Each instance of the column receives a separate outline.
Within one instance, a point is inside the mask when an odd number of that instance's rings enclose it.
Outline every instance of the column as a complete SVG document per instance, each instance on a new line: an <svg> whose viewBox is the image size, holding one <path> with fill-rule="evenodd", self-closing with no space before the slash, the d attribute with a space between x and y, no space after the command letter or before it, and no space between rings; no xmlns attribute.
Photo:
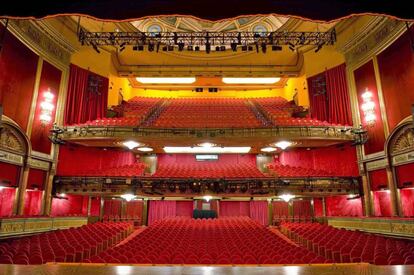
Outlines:
<svg viewBox="0 0 414 275"><path fill-rule="evenodd" d="M88 203L87 212L87 216L90 217L91 213L91 209L92 197L90 196L88 196Z"/></svg>
<svg viewBox="0 0 414 275"><path fill-rule="evenodd" d="M50 171L47 176L44 192L42 204L42 214L45 215L50 215L51 211L52 199L52 194L53 180L55 173L55 171Z"/></svg>
<svg viewBox="0 0 414 275"><path fill-rule="evenodd" d="M366 217L372 216L373 214L372 191L371 193L370 186L367 175L368 174L364 173L362 175L362 181L364 196L364 213Z"/></svg>
<svg viewBox="0 0 414 275"><path fill-rule="evenodd" d="M147 225L148 213L148 199L143 198L145 199L143 199L142 217L142 221L141 225Z"/></svg>
<svg viewBox="0 0 414 275"><path fill-rule="evenodd" d="M16 212L13 212L17 215L23 215L24 211L24 206L26 191L28 180L29 171L29 167L25 165L21 173L19 185L15 199L15 202L14 209L16 209Z"/></svg>
<svg viewBox="0 0 414 275"><path fill-rule="evenodd" d="M294 213L293 204L293 200L289 200L288 203L288 217L289 215L288 220L290 221L294 221Z"/></svg>
<svg viewBox="0 0 414 275"><path fill-rule="evenodd" d="M322 197L322 208L323 214L322 212L324 218L325 216L326 218L326 198L324 197Z"/></svg>
<svg viewBox="0 0 414 275"><path fill-rule="evenodd" d="M386 167L387 178L388 184L388 188L390 192L390 197L392 216L402 216L401 213L401 206L399 198L399 190L398 190L394 180L392 169L393 168L388 165Z"/></svg>
<svg viewBox="0 0 414 275"><path fill-rule="evenodd" d="M272 200L270 199L268 199L268 223L269 225L273 225L273 207Z"/></svg>

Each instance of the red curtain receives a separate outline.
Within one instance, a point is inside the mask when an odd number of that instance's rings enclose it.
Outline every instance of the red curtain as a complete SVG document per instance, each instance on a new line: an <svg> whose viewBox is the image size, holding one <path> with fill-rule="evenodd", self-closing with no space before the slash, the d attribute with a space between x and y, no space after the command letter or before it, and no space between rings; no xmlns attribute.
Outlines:
<svg viewBox="0 0 414 275"><path fill-rule="evenodd" d="M326 71L326 88L328 96L328 122L337 124L346 125L353 125L352 120L350 102L347 80L346 75L346 67L345 63L333 68Z"/></svg>
<svg viewBox="0 0 414 275"><path fill-rule="evenodd" d="M294 200L293 203L293 210L294 216L307 217L313 216L311 214L311 205L310 200Z"/></svg>
<svg viewBox="0 0 414 275"><path fill-rule="evenodd" d="M176 201L176 216L179 216L192 217L193 211L193 202L191 201Z"/></svg>
<svg viewBox="0 0 414 275"><path fill-rule="evenodd" d="M266 201L250 201L250 218L257 221L261 224L265 226L267 226L269 224L268 219L268 202Z"/></svg>
<svg viewBox="0 0 414 275"><path fill-rule="evenodd" d="M12 119L24 130L26 130L32 101L38 60L38 56L17 39L7 30L1 43L2 47L0 58L0 105L3 105L5 115ZM3 25L0 25L0 33L3 33L4 29Z"/></svg>
<svg viewBox="0 0 414 275"><path fill-rule="evenodd" d="M92 197L91 199L91 203L90 216L100 216L100 210L101 198L99 197Z"/></svg>
<svg viewBox="0 0 414 275"><path fill-rule="evenodd" d="M176 215L176 203L175 201L155 200L151 200L150 202L149 200L148 217L148 225L150 225L156 221L159 220L169 217L175 217Z"/></svg>
<svg viewBox="0 0 414 275"><path fill-rule="evenodd" d="M283 217L287 217L289 216L288 203L284 201L274 201L272 202L273 210L273 217L276 218Z"/></svg>
<svg viewBox="0 0 414 275"><path fill-rule="evenodd" d="M0 182L6 182L6 184L4 185L17 187L19 183L20 173L20 167L15 165L3 162L0 162Z"/></svg>
<svg viewBox="0 0 414 275"><path fill-rule="evenodd" d="M323 205L322 198L314 198L314 216L317 217L322 217L323 215Z"/></svg>
<svg viewBox="0 0 414 275"><path fill-rule="evenodd" d="M25 195L24 206L24 215L29 215L33 216L36 215L40 215L41 210L42 198L43 191L29 190L27 190Z"/></svg>
<svg viewBox="0 0 414 275"><path fill-rule="evenodd" d="M328 171L338 176L359 176L357 162L356 149L352 146L346 145L342 147L331 146L323 148L319 148L308 150L300 148L288 150L281 153L279 157L280 162L285 165L296 166L318 170Z"/></svg>
<svg viewBox="0 0 414 275"><path fill-rule="evenodd" d="M374 214L375 216L384 217L390 217L391 215L391 204L390 195L389 191L375 191L377 192L373 192L374 202Z"/></svg>
<svg viewBox="0 0 414 275"><path fill-rule="evenodd" d="M342 196L338 196L326 197L326 206L327 216L361 216L363 215L362 206L362 202L360 198L356 199L348 200L348 196L346 195L340 195Z"/></svg>
<svg viewBox="0 0 414 275"><path fill-rule="evenodd" d="M51 216L70 216L77 215L75 216L87 215L87 213L84 206L84 201L88 199L88 196L76 195L66 195L65 197L66 199L53 198L52 201Z"/></svg>
<svg viewBox="0 0 414 275"><path fill-rule="evenodd" d="M250 206L249 201L220 201L219 208L219 215L222 216L250 216Z"/></svg>
<svg viewBox="0 0 414 275"><path fill-rule="evenodd" d="M397 186L400 187L404 187L404 183L407 182L411 182L412 185L410 186L414 187L414 163L404 164L406 165L397 166L396 168L397 182Z"/></svg>
<svg viewBox="0 0 414 275"><path fill-rule="evenodd" d="M103 77L81 68L75 65L71 64L70 69L69 79L67 93L67 99L65 109L64 123L67 125L85 122L89 120L93 120L105 117L107 107L108 95L108 78ZM90 78L94 78L99 84L96 91L92 91L89 86Z"/></svg>
<svg viewBox="0 0 414 275"><path fill-rule="evenodd" d="M142 200L131 200L133 201L126 202L126 216L129 217L136 219L141 219L142 216L143 202Z"/></svg>
<svg viewBox="0 0 414 275"><path fill-rule="evenodd" d="M16 190L15 188L11 188L5 187L0 190L0 217L7 217L12 215L14 199L15 199Z"/></svg>
<svg viewBox="0 0 414 275"><path fill-rule="evenodd" d="M354 71L355 82L359 106L360 108L363 103L362 95L367 89L372 92L373 96L373 101L375 104L375 109L376 121L373 126L368 128L368 141L364 145L365 153L370 154L382 151L384 150L385 137L383 121L382 121L379 103L375 74L373 63L371 60ZM360 109L360 114L362 125L366 126L362 109Z"/></svg>
<svg viewBox="0 0 414 275"><path fill-rule="evenodd" d="M328 121L329 118L328 113L328 99L326 87L326 77L324 72L307 79L308 89L309 93L310 107L311 117L323 121Z"/></svg>
<svg viewBox="0 0 414 275"><path fill-rule="evenodd" d="M401 204L403 212L403 215L406 217L414 217L414 189L410 189L401 189L400 192Z"/></svg>
<svg viewBox="0 0 414 275"><path fill-rule="evenodd" d="M387 114L387 118L390 130L393 130L396 125L403 119L411 115L411 105L414 104L414 56L408 31L405 32L405 33L386 49L378 55L378 64L380 73L382 89ZM414 36L414 28L410 27L411 36Z"/></svg>
<svg viewBox="0 0 414 275"><path fill-rule="evenodd" d="M369 172L370 182L371 191L376 191L380 189L381 187L382 186L386 188L388 188L387 182L388 183L386 171L385 169L381 169L379 170L371 171Z"/></svg>
<svg viewBox="0 0 414 275"><path fill-rule="evenodd" d="M100 148L95 148L80 146L60 146L59 159L57 170L58 175L65 176L73 176L80 175L88 171L95 170L99 170L114 167L118 167L133 164L136 160L134 154L130 151L126 151L110 149L105 150Z"/></svg>
<svg viewBox="0 0 414 275"><path fill-rule="evenodd" d="M110 216L117 217L121 217L122 200L120 199L105 199L104 202L104 208L103 212L104 216Z"/></svg>
<svg viewBox="0 0 414 275"><path fill-rule="evenodd" d="M55 116L57 107L57 100L59 95L59 91L62 72L57 68L45 61L43 61L39 87L39 92L36 105L35 114L32 131L30 139L31 139L32 149L35 151L41 152L46 154L50 154L51 148L51 143L49 139L49 132L55 120ZM51 114L52 120L48 125L42 125L40 120L41 110L40 106L44 99L43 94L50 89L50 90L54 95L53 104L55 107Z"/></svg>

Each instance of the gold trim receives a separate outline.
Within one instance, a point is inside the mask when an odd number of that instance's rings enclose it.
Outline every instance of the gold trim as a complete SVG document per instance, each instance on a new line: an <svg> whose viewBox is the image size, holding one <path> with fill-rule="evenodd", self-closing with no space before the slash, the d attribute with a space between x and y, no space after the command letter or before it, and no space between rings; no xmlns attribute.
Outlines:
<svg viewBox="0 0 414 275"><path fill-rule="evenodd" d="M385 138L389 135L390 131L389 130L388 119L386 111L385 103L382 89L382 85L381 80L377 56L374 56L372 60L373 60L374 75L375 77L376 82L379 105L383 126Z"/></svg>
<svg viewBox="0 0 414 275"><path fill-rule="evenodd" d="M40 82L43 65L43 58L40 56L38 56L38 61L35 79L35 83L33 91L32 101L30 109L28 124L27 126L26 133L28 137L31 137L32 129L33 127L33 123L35 119L35 114L38 97Z"/></svg>

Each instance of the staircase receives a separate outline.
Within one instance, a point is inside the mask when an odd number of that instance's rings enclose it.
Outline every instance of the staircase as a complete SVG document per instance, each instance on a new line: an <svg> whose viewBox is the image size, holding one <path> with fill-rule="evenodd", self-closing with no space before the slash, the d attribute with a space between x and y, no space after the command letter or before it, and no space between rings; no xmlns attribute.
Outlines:
<svg viewBox="0 0 414 275"><path fill-rule="evenodd" d="M161 100L155 104L153 108L149 111L145 118L143 119L139 125L139 127L147 127L152 125L158 118L163 111L167 108L170 103L170 101L168 100Z"/></svg>
<svg viewBox="0 0 414 275"><path fill-rule="evenodd" d="M264 127L270 127L274 126L273 122L268 117L267 113L263 110L259 104L258 104L253 100L248 100L246 103L247 105L254 114L259 121L261 122Z"/></svg>

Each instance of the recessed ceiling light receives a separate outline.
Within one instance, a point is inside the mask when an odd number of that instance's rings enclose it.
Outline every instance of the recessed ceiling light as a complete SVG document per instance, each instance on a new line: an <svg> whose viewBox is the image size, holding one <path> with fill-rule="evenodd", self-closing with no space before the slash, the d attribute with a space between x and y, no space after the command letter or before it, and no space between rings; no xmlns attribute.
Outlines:
<svg viewBox="0 0 414 275"><path fill-rule="evenodd" d="M136 80L144 84L190 84L195 82L197 78L193 77L136 77Z"/></svg>
<svg viewBox="0 0 414 275"><path fill-rule="evenodd" d="M125 146L131 150L139 146L140 144L140 143L130 140L131 141L126 141L122 143Z"/></svg>
<svg viewBox="0 0 414 275"><path fill-rule="evenodd" d="M250 78L248 77L244 78L230 77L223 77L222 80L225 84L274 84L280 81L280 78L278 77L254 77Z"/></svg>
<svg viewBox="0 0 414 275"><path fill-rule="evenodd" d="M277 150L276 148L272 147L265 147L261 149L261 151L266 152L273 152Z"/></svg>
<svg viewBox="0 0 414 275"><path fill-rule="evenodd" d="M205 143L198 144L198 146L209 148L216 146L216 144L208 142L203 142Z"/></svg>
<svg viewBox="0 0 414 275"><path fill-rule="evenodd" d="M153 151L153 148L149 147L141 147L136 149L139 151L145 152L149 152Z"/></svg>
<svg viewBox="0 0 414 275"><path fill-rule="evenodd" d="M120 196L122 198L126 200L126 201L130 201L136 197L135 195L131 194L124 194Z"/></svg>
<svg viewBox="0 0 414 275"><path fill-rule="evenodd" d="M167 146L163 148L166 153L247 153L250 151L251 147L201 147L177 147Z"/></svg>
<svg viewBox="0 0 414 275"><path fill-rule="evenodd" d="M292 142L286 141L280 141L278 142L277 143L276 141L275 146L281 148L283 150L292 145Z"/></svg>

